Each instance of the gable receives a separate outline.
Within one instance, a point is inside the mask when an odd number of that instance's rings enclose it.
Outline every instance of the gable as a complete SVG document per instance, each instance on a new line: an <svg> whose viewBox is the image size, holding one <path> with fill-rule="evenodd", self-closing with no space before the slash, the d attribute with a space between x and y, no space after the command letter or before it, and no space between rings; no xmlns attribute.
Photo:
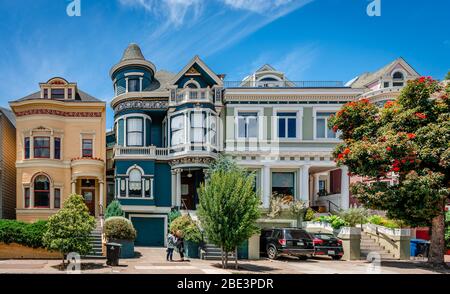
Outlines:
<svg viewBox="0 0 450 294"><path fill-rule="evenodd" d="M223 81L197 56L196 56L179 72L173 80L173 85L177 85L179 88L183 88L187 82L192 80L199 84L202 88L207 87L212 87L216 85L221 86L223 85Z"/></svg>

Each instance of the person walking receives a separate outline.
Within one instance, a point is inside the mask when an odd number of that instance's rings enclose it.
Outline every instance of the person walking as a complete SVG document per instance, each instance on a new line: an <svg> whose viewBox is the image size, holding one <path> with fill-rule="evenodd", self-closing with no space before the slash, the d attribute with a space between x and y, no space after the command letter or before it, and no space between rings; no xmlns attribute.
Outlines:
<svg viewBox="0 0 450 294"><path fill-rule="evenodd" d="M180 253L180 258L183 263L184 259L184 254L185 250L184 245L184 240L182 230L181 232L180 230L176 232L177 239L176 240L176 245L179 255Z"/></svg>
<svg viewBox="0 0 450 294"><path fill-rule="evenodd" d="M176 237L170 231L167 237L167 251L166 260L172 262L173 260L173 253L177 242Z"/></svg>

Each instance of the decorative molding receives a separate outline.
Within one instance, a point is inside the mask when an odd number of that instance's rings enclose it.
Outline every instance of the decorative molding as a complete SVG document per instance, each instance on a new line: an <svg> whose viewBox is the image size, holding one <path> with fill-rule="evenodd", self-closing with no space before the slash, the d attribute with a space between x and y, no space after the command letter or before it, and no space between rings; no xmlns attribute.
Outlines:
<svg viewBox="0 0 450 294"><path fill-rule="evenodd" d="M102 112L69 112L57 110L49 109L34 109L30 110L22 111L18 112L14 112L17 117L19 117L31 115L52 115L66 117L84 117L82 118L91 117L102 117Z"/></svg>
<svg viewBox="0 0 450 294"><path fill-rule="evenodd" d="M203 165L209 165L214 159L215 158L205 157L182 157L184 158L175 159L170 161L169 163L172 167L182 165L194 164Z"/></svg>
<svg viewBox="0 0 450 294"><path fill-rule="evenodd" d="M169 107L169 103L166 101L126 101L119 103L116 107L115 105L114 111L116 112L128 109L161 109L165 110Z"/></svg>

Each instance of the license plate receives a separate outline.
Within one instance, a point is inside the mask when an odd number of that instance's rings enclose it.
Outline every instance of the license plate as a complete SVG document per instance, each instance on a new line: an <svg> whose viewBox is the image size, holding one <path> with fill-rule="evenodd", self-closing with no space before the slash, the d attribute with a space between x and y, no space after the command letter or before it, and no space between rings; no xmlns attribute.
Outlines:
<svg viewBox="0 0 450 294"><path fill-rule="evenodd" d="M305 244L302 242L297 242L297 246L302 246Z"/></svg>
<svg viewBox="0 0 450 294"><path fill-rule="evenodd" d="M331 250L329 250L328 253L328 255L335 255L335 251Z"/></svg>

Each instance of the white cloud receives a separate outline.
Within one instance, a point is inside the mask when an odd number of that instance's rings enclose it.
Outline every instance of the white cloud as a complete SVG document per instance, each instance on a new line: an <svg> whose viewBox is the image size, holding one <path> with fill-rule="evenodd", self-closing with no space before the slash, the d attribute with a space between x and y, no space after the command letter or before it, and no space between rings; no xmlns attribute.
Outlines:
<svg viewBox="0 0 450 294"><path fill-rule="evenodd" d="M291 4L299 1L293 0L221 0L226 4L233 8L247 10L260 13L265 13L273 10L285 5Z"/></svg>

